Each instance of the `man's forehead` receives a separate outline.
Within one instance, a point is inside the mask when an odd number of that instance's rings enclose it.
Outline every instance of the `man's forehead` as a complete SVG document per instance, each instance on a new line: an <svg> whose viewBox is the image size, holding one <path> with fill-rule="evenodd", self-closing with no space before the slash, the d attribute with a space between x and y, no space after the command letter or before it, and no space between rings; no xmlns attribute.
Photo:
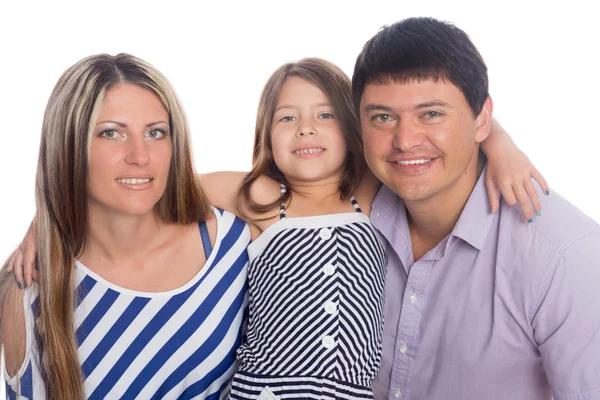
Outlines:
<svg viewBox="0 0 600 400"><path fill-rule="evenodd" d="M379 81L368 83L365 87L361 100L361 108L364 112L366 108L373 108L374 104L384 105L389 107L394 106L417 106L424 103L444 103L450 106L457 98L457 96L463 97L460 89L453 84L440 79L436 80L431 79L421 80L399 81L391 80L384 82Z"/></svg>

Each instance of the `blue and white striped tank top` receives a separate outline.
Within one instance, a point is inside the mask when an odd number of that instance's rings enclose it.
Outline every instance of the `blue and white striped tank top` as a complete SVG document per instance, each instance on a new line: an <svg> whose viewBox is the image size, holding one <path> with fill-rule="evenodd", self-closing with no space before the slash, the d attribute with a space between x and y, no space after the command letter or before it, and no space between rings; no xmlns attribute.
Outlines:
<svg viewBox="0 0 600 400"><path fill-rule="evenodd" d="M286 218L284 209L280 212L281 219L267 229L248 248L250 259L249 274L249 316L247 338L238 351L240 366L232 381L231 399L373 399L372 382L380 366L382 349L384 288L386 257L383 242L357 204L353 201L357 212L307 217Z"/></svg>
<svg viewBox="0 0 600 400"><path fill-rule="evenodd" d="M182 287L167 292L153 293L137 292L119 287L103 279L77 261L76 269L78 302L75 309L76 339L84 380L85 396L89 399L216 399L224 397L231 377L236 369L235 352L240 344L246 299L246 284L248 260L247 247L251 239L247 225L231 213L214 209L217 220L217 234L215 244L204 266L194 278ZM35 318L38 312L37 285L25 291L25 304L27 343L26 357L17 377L7 379L7 397L13 399L19 391L21 398L42 400L47 397L41 374L39 345L36 339Z"/></svg>

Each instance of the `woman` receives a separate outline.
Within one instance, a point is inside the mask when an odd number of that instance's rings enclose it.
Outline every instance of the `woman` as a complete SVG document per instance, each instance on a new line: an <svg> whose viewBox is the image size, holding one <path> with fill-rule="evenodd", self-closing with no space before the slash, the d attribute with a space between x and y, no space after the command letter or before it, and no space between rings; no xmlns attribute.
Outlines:
<svg viewBox="0 0 600 400"><path fill-rule="evenodd" d="M241 338L249 233L247 225L228 212L211 210L192 170L187 124L177 100L166 79L150 65L132 56L122 54L117 56L99 55L80 60L63 74L49 99L44 118L36 183L38 264L41 284L25 292L16 290L13 274L4 269L0 278L1 337L5 352L9 397L66 399L95 398L192 398L218 398L234 370L235 353Z"/></svg>

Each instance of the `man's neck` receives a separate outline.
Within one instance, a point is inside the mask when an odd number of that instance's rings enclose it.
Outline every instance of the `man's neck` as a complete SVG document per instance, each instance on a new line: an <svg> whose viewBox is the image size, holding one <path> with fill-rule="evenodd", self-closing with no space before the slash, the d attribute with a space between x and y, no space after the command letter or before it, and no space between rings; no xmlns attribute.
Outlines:
<svg viewBox="0 0 600 400"><path fill-rule="evenodd" d="M430 198L415 202L405 201L408 223L413 251L413 257L416 262L451 233L460 217L467 202L483 170L485 163L481 158L475 157L466 172L455 182Z"/></svg>

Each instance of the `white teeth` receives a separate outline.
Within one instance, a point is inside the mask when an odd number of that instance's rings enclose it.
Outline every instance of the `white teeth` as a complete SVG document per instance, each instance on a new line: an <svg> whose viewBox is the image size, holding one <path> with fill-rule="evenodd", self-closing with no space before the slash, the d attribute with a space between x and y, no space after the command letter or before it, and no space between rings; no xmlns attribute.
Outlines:
<svg viewBox="0 0 600 400"><path fill-rule="evenodd" d="M294 150L294 154L314 154L322 152L324 150L321 148L309 148L307 149L303 149L295 151Z"/></svg>
<svg viewBox="0 0 600 400"><path fill-rule="evenodd" d="M117 179L117 182L125 184L135 185L147 183L151 180L147 178L146 179L128 178L125 179Z"/></svg>
<svg viewBox="0 0 600 400"><path fill-rule="evenodd" d="M418 159L416 160L411 160L401 161L397 161L398 164L402 165L406 165L423 164L428 162L432 160L430 159Z"/></svg>

